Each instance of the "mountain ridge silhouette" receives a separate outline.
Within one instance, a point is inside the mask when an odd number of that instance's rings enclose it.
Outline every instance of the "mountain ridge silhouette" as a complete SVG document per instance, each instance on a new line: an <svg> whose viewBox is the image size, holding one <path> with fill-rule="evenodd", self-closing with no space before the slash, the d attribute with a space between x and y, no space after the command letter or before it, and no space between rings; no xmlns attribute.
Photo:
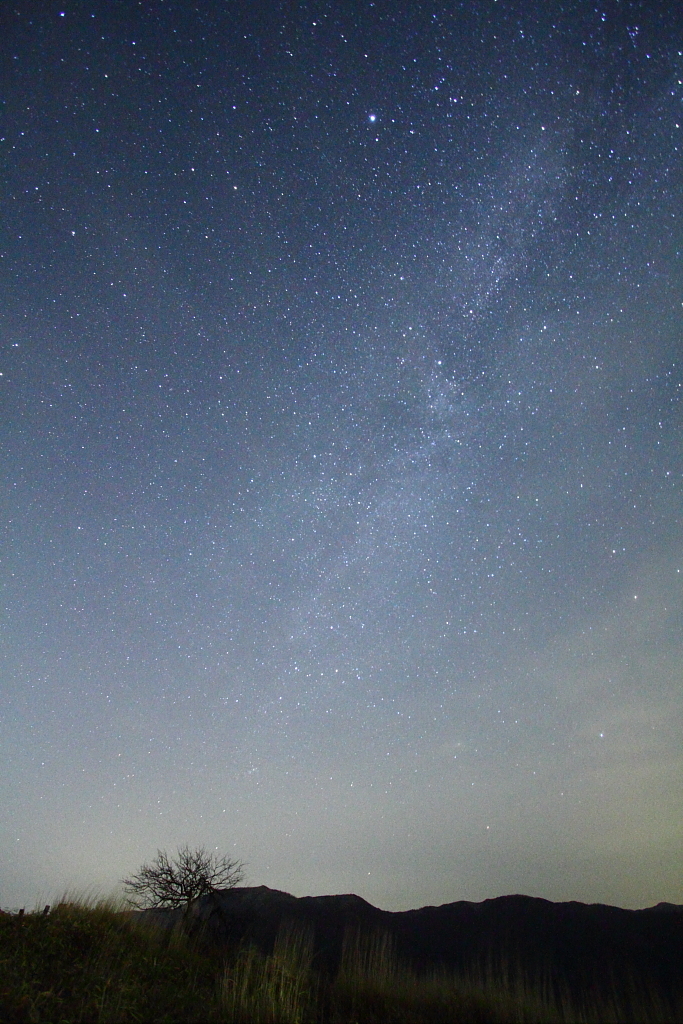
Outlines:
<svg viewBox="0 0 683 1024"><path fill-rule="evenodd" d="M461 901L403 911L382 911L354 893L299 897L264 886L220 890L197 899L189 908L172 910L156 909L137 912L168 928L181 921L206 941L221 944L250 943L270 954L282 926L300 928L312 937L317 965L326 970L338 969L348 937L388 937L397 960L418 971L440 969L460 973L506 969L518 970L537 981L549 978L566 985L571 992L625 984L654 988L674 997L683 996L683 906L664 902L639 910L571 901L559 903L519 894L496 897L479 902Z"/></svg>

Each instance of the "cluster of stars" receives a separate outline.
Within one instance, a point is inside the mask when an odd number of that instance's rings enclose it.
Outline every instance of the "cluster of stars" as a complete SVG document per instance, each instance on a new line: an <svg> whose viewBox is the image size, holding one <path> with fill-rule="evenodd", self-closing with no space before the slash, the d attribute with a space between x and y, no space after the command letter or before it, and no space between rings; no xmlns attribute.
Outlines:
<svg viewBox="0 0 683 1024"><path fill-rule="evenodd" d="M44 880L61 882L77 846L83 876L118 878L156 848L186 841L239 848L254 880L300 892L354 890L388 907L498 895L489 886L557 898L678 901L672 833L680 752L674 724L680 711L680 502L682 481L679 233L681 63L673 17L639 17L637 26L592 7L563 12L509 0L490 12L443 4L436 15L411 5L360 11L346 3L315 12L249 4L230 21L219 5L127 5L125 18L104 2L40 19L21 1L9 16L4 129L7 225L0 250L7 633L2 667L9 691L0 730L13 823L1 851L17 893L43 870L24 853L43 836L55 852ZM652 837L640 878L628 879L628 821ZM597 824L610 801L624 811L595 842ZM535 891L538 857L549 864L544 891ZM593 864L590 881L577 876L577 862Z"/></svg>

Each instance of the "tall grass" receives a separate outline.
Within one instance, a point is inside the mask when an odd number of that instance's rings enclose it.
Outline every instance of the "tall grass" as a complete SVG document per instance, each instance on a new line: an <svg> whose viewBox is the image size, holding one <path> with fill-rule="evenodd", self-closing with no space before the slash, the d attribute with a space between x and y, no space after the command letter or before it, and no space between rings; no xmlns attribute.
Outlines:
<svg viewBox="0 0 683 1024"><path fill-rule="evenodd" d="M494 1024L619 1024L672 1024L683 1019L683 1004L675 1009L656 996L638 989L605 997L588 995L579 1005L549 972L541 983L507 961L490 964L464 976L454 976L440 970L419 974L398 960L390 934L349 931L345 937L340 967L333 979L315 971L311 934L289 926L282 930L270 957L248 948L226 971L222 987L223 1019L233 1024L302 1024Z"/></svg>
<svg viewBox="0 0 683 1024"><path fill-rule="evenodd" d="M320 1019L321 983L313 971L313 934L309 931L286 922L279 930L272 955L266 957L251 946L241 951L235 962L226 968L222 981L220 994L224 1020L233 1024L299 1024Z"/></svg>
<svg viewBox="0 0 683 1024"><path fill-rule="evenodd" d="M385 933L350 932L346 934L340 970L333 984L333 1003L342 1013L340 1020L372 1023L381 1021L412 1022L428 1024L442 1022L499 1022L553 1021L565 1019L556 1007L510 971L463 976L457 976L438 970L420 974L400 963L395 953L391 936Z"/></svg>
<svg viewBox="0 0 683 1024"><path fill-rule="evenodd" d="M214 979L219 965L205 952L200 952L181 933L150 928L133 921L132 916L110 902L71 898L47 914L0 915L0 1020L10 1022L99 1022L103 1024L122 1024L129 1021L207 1021L219 1019Z"/></svg>
<svg viewBox="0 0 683 1024"><path fill-rule="evenodd" d="M655 992L645 992L635 982L605 996L587 993L579 1000L571 997L549 973L545 980L509 962L490 963L466 975L456 976L438 971L419 973L399 961L389 934L347 931L338 970L331 974L315 961L313 933L293 924L283 924L270 955L248 945L222 952L200 936L191 939L181 924L175 930L156 927L108 902L69 899L48 914L0 915L0 1020L6 1023L125 1024L136 1022L224 1022L228 1024L466 1024L524 1024L528 1022L592 1024L668 1024L683 1019L683 1003L674 1008Z"/></svg>

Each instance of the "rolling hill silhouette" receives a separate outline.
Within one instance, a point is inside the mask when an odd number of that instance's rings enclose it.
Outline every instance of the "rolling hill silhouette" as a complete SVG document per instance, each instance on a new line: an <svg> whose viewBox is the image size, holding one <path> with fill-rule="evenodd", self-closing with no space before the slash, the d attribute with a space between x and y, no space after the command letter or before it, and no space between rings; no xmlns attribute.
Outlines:
<svg viewBox="0 0 683 1024"><path fill-rule="evenodd" d="M140 912L169 927L186 916L186 923L212 943L249 942L270 953L281 925L297 926L312 934L317 965L334 972L340 962L345 936L390 936L397 959L419 970L441 968L454 972L499 969L521 970L529 980L567 986L570 991L581 992L625 985L654 989L672 996L683 994L683 906L664 903L642 910L628 910L600 904L558 903L521 895L504 896L477 903L463 901L402 912L382 911L354 894L302 898L263 886L232 888L202 897L186 910L149 910Z"/></svg>

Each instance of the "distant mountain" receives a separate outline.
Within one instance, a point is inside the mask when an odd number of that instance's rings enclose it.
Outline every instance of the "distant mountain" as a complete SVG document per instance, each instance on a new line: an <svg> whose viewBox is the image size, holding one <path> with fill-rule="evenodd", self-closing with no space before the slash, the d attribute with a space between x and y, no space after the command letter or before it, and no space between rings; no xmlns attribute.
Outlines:
<svg viewBox="0 0 683 1024"><path fill-rule="evenodd" d="M599 904L559 903L521 895L511 895L474 903L465 901L401 912L382 911L353 894L299 898L261 885L220 891L195 901L188 916L190 927L201 930L210 941L220 943L251 942L270 952L281 924L301 926L313 936L317 964L323 969L334 970L339 963L345 937L361 934L390 935L397 958L419 970L441 967L451 971L484 971L505 965L512 970L521 969L530 980L567 984L572 991L628 985L652 987L661 992L683 996L683 907L666 903L642 910L628 910ZM170 926L181 918L184 911L146 911L142 913Z"/></svg>
<svg viewBox="0 0 683 1024"><path fill-rule="evenodd" d="M644 912L648 912L683 913L683 905L672 904L672 903L662 901L650 908L645 908Z"/></svg>

